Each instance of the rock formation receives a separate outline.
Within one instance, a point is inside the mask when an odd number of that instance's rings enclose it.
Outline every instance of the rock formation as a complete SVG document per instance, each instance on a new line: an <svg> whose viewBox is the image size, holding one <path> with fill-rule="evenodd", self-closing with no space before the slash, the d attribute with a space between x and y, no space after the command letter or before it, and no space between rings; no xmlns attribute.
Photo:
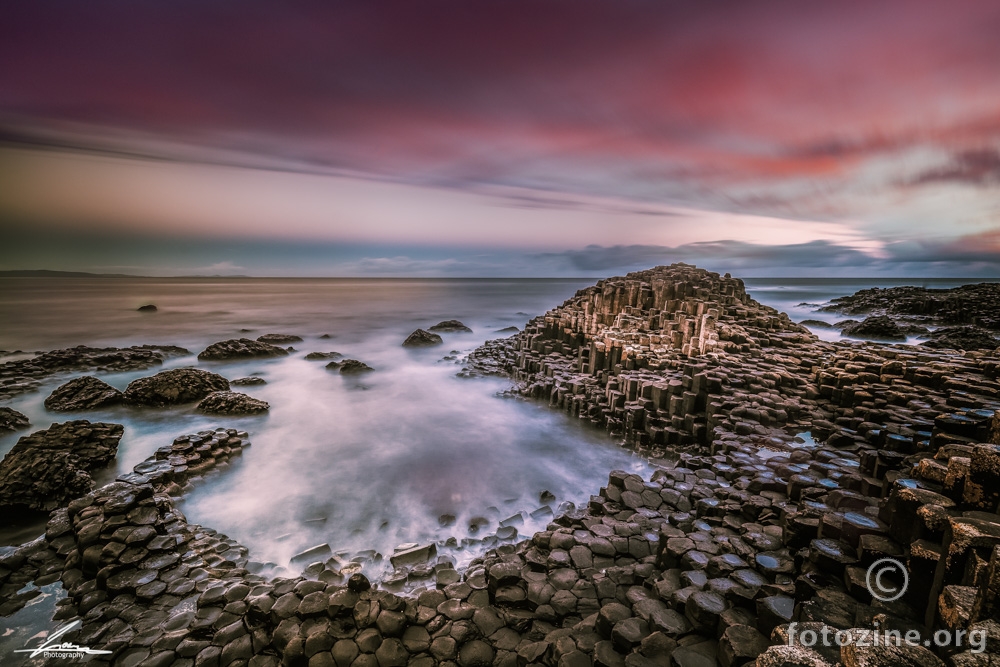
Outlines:
<svg viewBox="0 0 1000 667"><path fill-rule="evenodd" d="M333 368L339 368L339 372L342 374L354 374L363 373L374 370L373 368L358 360L352 359L346 359L341 362L332 362L326 366L328 369ZM333 365L337 363L337 367Z"/></svg>
<svg viewBox="0 0 1000 667"><path fill-rule="evenodd" d="M13 431L28 427L30 423L27 416L17 411L7 407L0 407L0 432L9 431Z"/></svg>
<svg viewBox="0 0 1000 667"><path fill-rule="evenodd" d="M468 327L458 320L446 320L428 328L430 332L467 332L471 333L472 329Z"/></svg>
<svg viewBox="0 0 1000 667"><path fill-rule="evenodd" d="M137 309L138 312L157 312L158 309L156 305L152 304L147 304L139 307Z"/></svg>
<svg viewBox="0 0 1000 667"><path fill-rule="evenodd" d="M841 331L842 335L857 338L884 340L906 341L907 335L894 320L885 315L866 317L862 322L851 322L842 327Z"/></svg>
<svg viewBox="0 0 1000 667"><path fill-rule="evenodd" d="M250 376L248 377L238 378L230 381L230 385L245 386L255 386L268 384L264 378L255 376Z"/></svg>
<svg viewBox="0 0 1000 667"><path fill-rule="evenodd" d="M443 339L437 334L426 331L422 329L417 329L408 336L402 344L405 347L424 347L438 345L443 343Z"/></svg>
<svg viewBox="0 0 1000 667"><path fill-rule="evenodd" d="M1000 346L1000 341L993 332L973 325L943 327L932 332L926 336L927 340L921 344L928 347L940 349L967 350L994 350Z"/></svg>
<svg viewBox="0 0 1000 667"><path fill-rule="evenodd" d="M339 359L343 356L339 352L311 352L305 355L305 360L315 361L337 359Z"/></svg>
<svg viewBox="0 0 1000 667"><path fill-rule="evenodd" d="M296 342L300 342L303 340L300 336L289 334L270 333L262 335L257 338L257 341L274 345L283 344L287 344Z"/></svg>
<svg viewBox="0 0 1000 667"><path fill-rule="evenodd" d="M995 331L1000 329L1000 312L996 309L1000 299L1000 283L980 283L967 285L951 289L932 289L910 286L887 288L873 288L860 291L852 295L834 299L820 310L855 315L863 314L888 315L897 320L926 325L943 325L972 324Z"/></svg>
<svg viewBox="0 0 1000 667"><path fill-rule="evenodd" d="M81 420L54 424L50 428L21 437L0 463L0 519L9 519L20 510L51 511L72 499L88 493L93 487L91 472L105 467L115 458L119 441L124 431L123 426L117 424L97 423Z"/></svg>
<svg viewBox="0 0 1000 667"><path fill-rule="evenodd" d="M56 389L43 401L46 408L53 411L73 411L93 409L119 404L123 399L122 392L94 376L82 376L69 381Z"/></svg>
<svg viewBox="0 0 1000 667"><path fill-rule="evenodd" d="M200 411L212 414L237 415L248 415L266 413L270 407L267 402L254 398L242 393L227 391L218 391L208 395L197 406Z"/></svg>
<svg viewBox="0 0 1000 667"><path fill-rule="evenodd" d="M284 356L288 354L287 350L270 344L245 338L232 339L215 343L209 346L197 356L199 360L224 361L240 359Z"/></svg>
<svg viewBox="0 0 1000 667"><path fill-rule="evenodd" d="M126 403L139 406L158 407L188 403L201 400L211 393L229 390L229 381L220 375L195 368L182 368L163 371L153 376L135 380L128 385L123 396Z"/></svg>

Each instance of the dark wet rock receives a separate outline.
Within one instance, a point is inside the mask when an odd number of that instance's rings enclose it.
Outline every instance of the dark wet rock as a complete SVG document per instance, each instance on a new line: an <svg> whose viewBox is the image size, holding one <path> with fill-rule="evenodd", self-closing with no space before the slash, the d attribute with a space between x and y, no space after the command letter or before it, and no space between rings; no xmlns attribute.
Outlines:
<svg viewBox="0 0 1000 667"><path fill-rule="evenodd" d="M731 667L745 664L749 661L755 659L769 647L769 640L755 628L745 625L734 625L727 628L720 637L718 659L721 667Z"/></svg>
<svg viewBox="0 0 1000 667"><path fill-rule="evenodd" d="M275 345L246 338L241 338L218 342L210 345L198 355L198 360L224 361L238 359L275 357L288 355L288 351Z"/></svg>
<svg viewBox="0 0 1000 667"><path fill-rule="evenodd" d="M267 402L254 398L242 393L229 391L219 391L208 395L197 406L200 411L213 414L236 415L247 415L267 412L270 406Z"/></svg>
<svg viewBox="0 0 1000 667"><path fill-rule="evenodd" d="M229 381L220 375L199 369L191 368L184 368L163 371L153 376L137 379L129 384L124 393L124 399L127 404L151 407L161 407L199 401L214 392L229 390Z"/></svg>
<svg viewBox="0 0 1000 667"><path fill-rule="evenodd" d="M951 289L933 289L911 286L884 288L873 288L859 291L852 295L835 299L821 310L827 312L837 312L852 315L868 314L879 315L890 315L895 318L922 324L950 325L959 324L974 324L992 330L1000 330L1000 317L995 306L1000 302L1000 283L979 283L966 285Z"/></svg>
<svg viewBox="0 0 1000 667"><path fill-rule="evenodd" d="M0 508L6 514L20 507L38 511L49 511L89 492L94 484L90 473L105 467L115 458L124 427L120 425L79 420L56 424L47 429L21 437L0 463Z"/></svg>
<svg viewBox="0 0 1000 667"><path fill-rule="evenodd" d="M5 407L0 407L0 432L19 430L30 426L29 418L21 413L11 408Z"/></svg>
<svg viewBox="0 0 1000 667"><path fill-rule="evenodd" d="M304 358L311 361L332 360L340 359L343 355L337 352L311 352L306 354Z"/></svg>
<svg viewBox="0 0 1000 667"><path fill-rule="evenodd" d="M83 376L72 380L59 387L49 396L45 399L44 404L47 409L55 411L71 411L92 409L119 404L123 399L122 392L94 376Z"/></svg>
<svg viewBox="0 0 1000 667"><path fill-rule="evenodd" d="M259 336L256 340L259 342L275 345L299 342L303 340L300 336L289 334L270 333Z"/></svg>
<svg viewBox="0 0 1000 667"><path fill-rule="evenodd" d="M472 330L461 322L457 320L445 320L428 328L430 332L472 332Z"/></svg>
<svg viewBox="0 0 1000 667"><path fill-rule="evenodd" d="M896 322L892 318L883 315L869 317L859 323L848 324L841 329L842 335L855 338L860 338L884 340L893 340L906 341L906 335Z"/></svg>
<svg viewBox="0 0 1000 667"><path fill-rule="evenodd" d="M944 327L936 330L927 335L928 339L920 344L930 348L939 349L970 350L993 350L1000 346L1000 342L992 332L980 327L968 325L966 326Z"/></svg>
<svg viewBox="0 0 1000 667"><path fill-rule="evenodd" d="M137 309L138 312L156 312L158 309L156 305L152 304L147 304L139 307Z"/></svg>
<svg viewBox="0 0 1000 667"><path fill-rule="evenodd" d="M326 366L328 369L339 368L339 372L343 374L359 374L375 370L359 360L351 359L346 359L341 362L332 362ZM336 366L332 365L335 363L339 364Z"/></svg>
<svg viewBox="0 0 1000 667"><path fill-rule="evenodd" d="M800 322L801 325L813 328L817 328L830 329L835 328L833 324L824 321L813 319L807 319Z"/></svg>
<svg viewBox="0 0 1000 667"><path fill-rule="evenodd" d="M267 384L266 380L262 377L250 376L248 377L238 378L230 381L230 385L243 386L258 386Z"/></svg>
<svg viewBox="0 0 1000 667"><path fill-rule="evenodd" d="M496 333L517 333L521 330L515 326L509 326L496 330Z"/></svg>
<svg viewBox="0 0 1000 667"><path fill-rule="evenodd" d="M417 329L408 336L402 344L405 347L424 347L438 345L443 343L443 339L438 335L421 329Z"/></svg>

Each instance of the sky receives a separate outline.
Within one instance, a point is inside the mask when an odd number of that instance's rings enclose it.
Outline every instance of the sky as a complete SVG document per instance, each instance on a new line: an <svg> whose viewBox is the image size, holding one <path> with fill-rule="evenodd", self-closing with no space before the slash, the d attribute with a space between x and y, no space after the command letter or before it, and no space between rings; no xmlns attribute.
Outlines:
<svg viewBox="0 0 1000 667"><path fill-rule="evenodd" d="M994 1L672 2L562 0L486 2L155 2L39 1L0 8L0 269L46 269L158 275L209 274L279 276L603 276L679 260L742 276L1000 276L1000 5Z"/></svg>

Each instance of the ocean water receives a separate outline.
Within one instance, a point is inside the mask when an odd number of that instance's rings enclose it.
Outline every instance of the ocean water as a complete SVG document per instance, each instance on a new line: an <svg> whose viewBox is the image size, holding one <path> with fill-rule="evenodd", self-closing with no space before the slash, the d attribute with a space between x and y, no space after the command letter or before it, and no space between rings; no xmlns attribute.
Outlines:
<svg viewBox="0 0 1000 667"><path fill-rule="evenodd" d="M508 326L518 326L566 299L593 280L427 279L131 279L1 278L0 287L0 349L30 351L79 345L172 344L188 348L193 354L169 360L163 368L198 366L234 379L254 374L266 379L267 385L234 388L271 403L269 414L249 418L200 415L192 405L160 409L112 408L73 415L46 411L42 400L75 373L50 379L40 390L5 403L29 416L33 430L75 417L125 424L116 464L102 479L127 471L177 436L220 425L248 430L252 444L239 459L198 485L179 502L189 521L218 529L248 547L252 559L294 572L290 557L322 542L348 557L371 550L387 556L400 544L436 542L461 565L483 550L503 520L512 519L522 537L548 523L540 496L546 490L557 498L547 505L555 512L561 502L583 503L606 482L608 470L619 468L649 475L648 464L588 423L550 409L544 404L500 396L510 383L500 378L458 379L456 360ZM756 299L790 313L796 322L811 317L832 321L838 318L813 312L822 303L865 287L908 283L895 281L754 279L746 283ZM303 337L289 357L228 363L199 362L195 355L214 341L284 332ZM443 334L445 345L411 351L400 344L412 330L447 319L460 319L475 332ZM310 351L335 351L368 364L376 370L361 377L344 377L302 357ZM18 544L42 533L41 524L28 524L0 533L4 544ZM100 376L118 389L159 369ZM0 456L10 450L22 432L0 436ZM148 302L159 306L157 313L138 313L135 308ZM926 281L927 286L953 286L967 281ZM816 329L822 337L840 337L837 331ZM441 515L455 515L455 523L442 526ZM475 531L469 524L486 522Z"/></svg>
<svg viewBox="0 0 1000 667"><path fill-rule="evenodd" d="M250 375L265 378L266 385L233 388L269 402L272 409L264 416L226 417L199 414L192 405L158 409L117 407L78 414L52 413L43 406L44 398L71 375L50 379L40 391L21 395L6 404L30 416L33 430L75 417L125 424L116 464L103 478L126 471L178 436L218 425L248 430L252 446L228 467L199 484L179 504L189 521L219 530L250 548L251 559L296 571L289 561L295 553L324 542L348 557L371 550L387 556L400 544L435 542L460 565L481 552L502 522L511 518L522 537L543 528L562 502L583 503L606 482L610 469L627 469L648 475L648 464L589 424L530 401L499 396L511 384L502 378L459 378L456 360L488 339L510 335L496 330L522 324L591 282L584 280L71 280L49 279L0 279L0 349L29 351L77 345L177 344L190 349L192 355L170 359L163 368L197 366L233 379ZM277 332L302 336L293 353L283 358L233 362L198 362L196 354L214 341ZM423 349L404 349L400 342L417 327L427 328L445 319L460 319L474 333L444 333L445 345ZM325 369L325 362L305 361L305 353L335 351L371 365L375 372L351 378ZM158 369L100 375L120 389ZM7 531L6 543L20 543L41 533L38 524ZM0 455L5 454L24 432L0 436ZM158 305L156 314L135 312L145 302ZM452 525L441 525L442 514L456 517ZM540 501L545 491L555 495L555 502Z"/></svg>

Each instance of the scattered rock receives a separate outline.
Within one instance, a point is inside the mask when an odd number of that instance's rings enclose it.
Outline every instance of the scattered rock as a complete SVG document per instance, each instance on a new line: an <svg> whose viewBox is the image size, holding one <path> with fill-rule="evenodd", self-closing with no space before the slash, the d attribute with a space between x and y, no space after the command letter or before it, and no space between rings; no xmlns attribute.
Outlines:
<svg viewBox="0 0 1000 667"><path fill-rule="evenodd" d="M199 360L223 361L237 359L284 356L288 354L287 350L270 344L245 338L228 340L215 343L209 346L197 356Z"/></svg>
<svg viewBox="0 0 1000 667"><path fill-rule="evenodd" d="M890 316L871 316L859 323L852 323L845 326L841 329L841 334L847 337L885 340L894 340L905 341L907 336L895 321Z"/></svg>
<svg viewBox="0 0 1000 667"><path fill-rule="evenodd" d="M515 326L509 326L496 330L496 333L517 333L521 330Z"/></svg>
<svg viewBox="0 0 1000 667"><path fill-rule="evenodd" d="M352 359L346 359L335 366L333 365L339 362L332 362L326 366L329 368L339 368L340 374L357 374L375 370L373 368L358 360Z"/></svg>
<svg viewBox="0 0 1000 667"><path fill-rule="evenodd" d="M90 473L106 466L115 458L119 441L124 431L123 425L78 420L56 424L47 429L21 437L0 463L0 511L8 517L20 508L48 512L90 491L94 485Z"/></svg>
<svg viewBox="0 0 1000 667"><path fill-rule="evenodd" d="M92 409L119 404L124 400L122 392L94 376L84 376L71 380L58 388L43 402L46 408L53 411L71 411Z"/></svg>
<svg viewBox="0 0 1000 667"><path fill-rule="evenodd" d="M156 305L152 304L147 304L139 307L137 309L138 312L156 312L158 309Z"/></svg>
<svg viewBox="0 0 1000 667"><path fill-rule="evenodd" d="M824 321L813 319L807 319L800 322L801 325L813 328L832 329L836 327L832 324Z"/></svg>
<svg viewBox="0 0 1000 667"><path fill-rule="evenodd" d="M405 347L424 347L438 345L443 343L443 339L438 335L421 329L417 329L408 336L402 344Z"/></svg>
<svg viewBox="0 0 1000 667"><path fill-rule="evenodd" d="M311 361L316 361L334 359L340 359L343 355L337 352L311 352L306 354L304 358Z"/></svg>
<svg viewBox="0 0 1000 667"><path fill-rule="evenodd" d="M127 404L152 407L160 407L188 403L201 400L213 392L229 390L229 381L220 375L199 369L188 368L163 371L153 376L135 380L128 385L123 396Z"/></svg>
<svg viewBox="0 0 1000 667"><path fill-rule="evenodd" d="M220 391L209 394L197 406L200 411L213 414L240 415L260 414L268 411L269 407L268 403L241 393L229 391Z"/></svg>
<svg viewBox="0 0 1000 667"><path fill-rule="evenodd" d="M430 332L472 332L472 330L461 322L457 320L445 320L428 328Z"/></svg>
<svg viewBox="0 0 1000 667"><path fill-rule="evenodd" d="M300 336L288 334L269 333L259 336L256 340L260 342L273 345L286 344L300 342L303 340Z"/></svg>
<svg viewBox="0 0 1000 667"><path fill-rule="evenodd" d="M230 385L245 386L255 386L268 384L264 378L255 376L247 376L249 377L238 378L230 381Z"/></svg>
<svg viewBox="0 0 1000 667"><path fill-rule="evenodd" d="M0 407L0 432L7 431L13 431L28 427L30 424L29 419L21 413L8 407Z"/></svg>

